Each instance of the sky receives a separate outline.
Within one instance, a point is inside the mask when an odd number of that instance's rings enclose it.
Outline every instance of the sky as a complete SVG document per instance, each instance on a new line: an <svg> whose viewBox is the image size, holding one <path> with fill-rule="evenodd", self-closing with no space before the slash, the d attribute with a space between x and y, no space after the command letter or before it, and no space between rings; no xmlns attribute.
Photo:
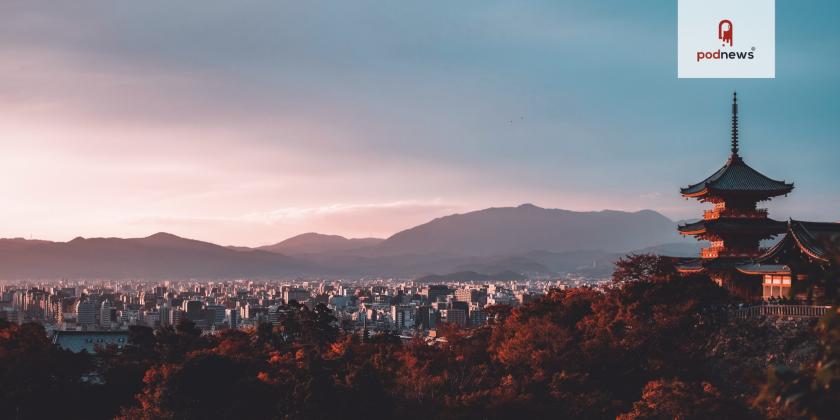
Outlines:
<svg viewBox="0 0 840 420"><path fill-rule="evenodd" d="M526 203L573 210L656 210L675 220L698 217L705 206L679 197L679 188L701 180L719 168L728 156L731 91L739 91L742 155L749 164L772 178L796 182L794 193L769 204L773 218L840 221L840 80L840 25L840 2L777 0L776 79L676 79L676 1L422 1L172 1L0 0L0 236L66 241L78 236L142 237L160 231L228 245L264 245L309 231L357 237L382 237L447 214Z"/></svg>

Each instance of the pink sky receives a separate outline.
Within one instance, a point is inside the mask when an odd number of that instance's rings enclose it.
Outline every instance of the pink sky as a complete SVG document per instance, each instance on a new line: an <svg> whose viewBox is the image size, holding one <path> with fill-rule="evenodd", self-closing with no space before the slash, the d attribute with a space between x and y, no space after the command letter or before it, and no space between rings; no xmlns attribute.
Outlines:
<svg viewBox="0 0 840 420"><path fill-rule="evenodd" d="M656 210L676 220L700 215L702 206L680 199L677 188L702 179L723 163L727 150L729 84L673 86L675 78L652 61L629 59L618 50L608 28L634 26L620 42L645 42L648 48L671 52L671 43L655 35L673 24L652 14L648 23L625 19L622 14L595 19L585 6L563 5L516 9L503 2L488 2L481 7L440 3L433 7L406 4L389 8L333 3L328 14L314 2L249 1L246 5L206 2L201 5L155 1L103 5L97 1L48 2L15 0L0 6L0 198L0 236L66 240L79 236L141 237L160 231L224 244L263 245L311 231L357 237L382 237L450 213L526 203L573 210ZM828 143L835 131L827 120L774 126L797 110L754 108L777 102L744 93L743 146L748 160L769 175L797 181L796 201L780 200L776 217L836 218L840 199L830 175L829 154L782 141L793 133L808 141ZM604 76L602 71L616 66L617 59L637 81ZM577 28L599 26L605 34L579 39ZM767 87L752 92L788 97ZM617 54L587 55L608 48ZM784 159L793 152L803 153L794 161ZM802 118L823 118L811 112Z"/></svg>

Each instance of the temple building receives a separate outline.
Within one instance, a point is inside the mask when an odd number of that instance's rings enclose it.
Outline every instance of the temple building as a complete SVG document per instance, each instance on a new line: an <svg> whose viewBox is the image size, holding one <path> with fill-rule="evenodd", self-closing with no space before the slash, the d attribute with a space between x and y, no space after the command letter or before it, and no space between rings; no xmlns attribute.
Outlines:
<svg viewBox="0 0 840 420"><path fill-rule="evenodd" d="M717 283L739 296L749 299L789 298L793 281L804 281L824 275L836 262L832 261L826 248L828 243L840 237L840 223L824 223L774 220L769 217L767 209L759 208L759 204L779 196L785 196L793 190L794 184L771 179L747 165L739 152L738 111L737 96L733 95L732 111L731 155L723 167L702 181L681 189L682 196L713 204L713 208L705 211L702 220L678 226L679 233L709 242L710 246L702 249L700 258L686 261L677 268L684 274L705 273ZM786 235L770 249L761 249L761 241L775 238L782 233Z"/></svg>
<svg viewBox="0 0 840 420"><path fill-rule="evenodd" d="M787 225L786 235L765 253L750 263L738 266L737 270L741 274L760 277L762 281L762 298L786 298L791 296L792 281L805 282L811 279L819 279L830 274L838 262L834 260L828 247L840 245L840 223L809 222L790 220ZM808 299L820 296L808 296L808 291L801 288L796 294L799 299ZM818 286L815 293L820 294L821 290Z"/></svg>

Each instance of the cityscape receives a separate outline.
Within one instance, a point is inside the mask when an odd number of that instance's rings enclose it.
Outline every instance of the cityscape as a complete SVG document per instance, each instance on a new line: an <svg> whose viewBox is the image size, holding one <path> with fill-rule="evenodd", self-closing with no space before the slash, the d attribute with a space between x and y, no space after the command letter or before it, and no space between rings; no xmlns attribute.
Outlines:
<svg viewBox="0 0 840 420"><path fill-rule="evenodd" d="M0 370L0 419L161 420L303 419L499 420L518 419L823 420L840 413L840 141L840 60L829 52L840 42L840 3L823 0L804 2L693 0L662 2L531 0L388 2L370 0L117 2L13 0L0 3Z"/></svg>
<svg viewBox="0 0 840 420"><path fill-rule="evenodd" d="M2 285L1 318L19 324L34 322L42 324L58 345L76 352L85 351L93 353L99 348L115 345L119 348L127 344L129 327L138 325L156 328L176 326L188 319L205 333L212 334L225 329L252 329L263 323L278 325L289 305L325 306L332 311L342 329L349 333L362 334L393 333L406 340L421 337L434 340L436 328L446 323L466 328L483 326L487 321L488 313L484 308L498 305L515 307L543 296L550 290L587 285L597 286L598 282L582 280L566 281L501 281L490 284L453 282L438 284L427 284L395 279L362 279L353 281L301 281L293 282L236 280L232 281L168 281L159 283L136 281L64 281L39 283L9 282Z"/></svg>

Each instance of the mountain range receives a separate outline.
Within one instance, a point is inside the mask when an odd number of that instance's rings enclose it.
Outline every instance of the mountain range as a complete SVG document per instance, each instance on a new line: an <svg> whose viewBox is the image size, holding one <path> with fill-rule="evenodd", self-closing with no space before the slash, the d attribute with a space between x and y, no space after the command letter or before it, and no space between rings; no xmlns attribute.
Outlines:
<svg viewBox="0 0 840 420"><path fill-rule="evenodd" d="M385 239L375 238L347 238L337 235L329 235L310 232L293 237L272 245L263 246L255 249L271 252L289 255L295 255L299 256L332 252L348 252L371 247L380 244Z"/></svg>
<svg viewBox="0 0 840 420"><path fill-rule="evenodd" d="M548 209L527 204L516 207L493 208L442 217L382 239L372 238L349 239L340 236L309 233L296 236L275 244L253 248L221 246L206 242L182 238L168 233L158 233L145 238L77 238L67 242L16 239L0 239L0 279L90 278L182 279L189 278L268 278L304 276L340 277L375 276L417 277L436 273L475 272L483 275L508 272L523 273L579 273L595 276L608 275L613 261L623 253L644 250L681 256L696 254L697 245L680 240L673 222L655 211L624 212L618 211L578 212L556 209Z"/></svg>

